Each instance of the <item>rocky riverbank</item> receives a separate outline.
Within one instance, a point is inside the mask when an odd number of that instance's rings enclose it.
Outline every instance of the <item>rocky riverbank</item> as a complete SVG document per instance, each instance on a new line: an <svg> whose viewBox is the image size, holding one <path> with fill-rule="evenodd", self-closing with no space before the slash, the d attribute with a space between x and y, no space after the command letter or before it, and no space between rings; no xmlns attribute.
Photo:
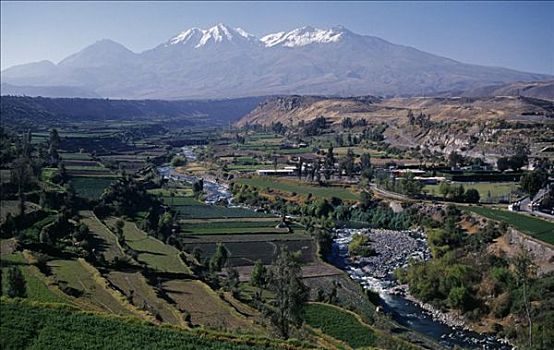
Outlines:
<svg viewBox="0 0 554 350"><path fill-rule="evenodd" d="M432 258L427 243L425 233L419 230L409 231L400 231L376 229L350 229L344 228L335 230L336 236L333 248L333 255L329 259L337 266L344 270L351 278L359 283L365 288L378 292L389 309L396 313L396 317L405 321L406 325L423 333L427 330L440 342L450 347L455 345L466 347L488 349L509 349L512 347L504 341L472 331L460 316L452 312L446 313L429 304L422 302L409 294L408 285L399 285L394 277L394 270L406 266L410 259L426 260ZM348 244L355 233L365 235L370 239L371 245L376 252L376 256L351 258L348 253Z"/></svg>

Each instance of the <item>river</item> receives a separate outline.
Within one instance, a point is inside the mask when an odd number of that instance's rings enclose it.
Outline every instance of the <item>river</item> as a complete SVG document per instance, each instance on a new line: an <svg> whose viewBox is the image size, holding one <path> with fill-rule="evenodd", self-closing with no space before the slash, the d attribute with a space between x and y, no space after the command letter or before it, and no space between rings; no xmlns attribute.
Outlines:
<svg viewBox="0 0 554 350"><path fill-rule="evenodd" d="M333 264L346 272L351 278L359 283L365 288L378 292L381 298L381 306L384 312L388 314L401 325L432 338L444 346L450 348L455 346L474 349L496 349L507 350L512 348L493 337L480 334L463 328L462 322L437 310L424 308L407 296L405 288L398 285L392 274L395 269L406 264L409 258L426 259L430 257L423 233L415 231L404 231L353 229L336 229L332 252L328 258ZM355 233L368 235L377 254L373 257L360 259L354 261L349 258L347 245Z"/></svg>
<svg viewBox="0 0 554 350"><path fill-rule="evenodd" d="M435 340L445 347L451 348L456 346L465 348L476 349L506 350L513 349L494 337L480 334L463 328L459 321L451 318L447 315L438 311L424 308L404 294L406 290L399 287L391 273L397 268L404 266L409 258L420 259L429 259L430 255L424 233L416 231L403 231L352 229L336 229L332 252L329 261L339 268L343 270L354 280L361 284L365 288L378 292L381 298L381 306L384 312L388 314L397 322L403 326ZM348 256L348 243L354 233L368 234L377 255L373 257L352 261ZM229 190L228 185L219 183L214 178L204 178L205 203L212 204L223 202L232 207L232 194ZM174 168L169 166L157 168L161 175L174 180L192 183L200 179L194 176L183 175L176 172ZM190 160L195 160L194 149L187 147L183 147L183 154Z"/></svg>

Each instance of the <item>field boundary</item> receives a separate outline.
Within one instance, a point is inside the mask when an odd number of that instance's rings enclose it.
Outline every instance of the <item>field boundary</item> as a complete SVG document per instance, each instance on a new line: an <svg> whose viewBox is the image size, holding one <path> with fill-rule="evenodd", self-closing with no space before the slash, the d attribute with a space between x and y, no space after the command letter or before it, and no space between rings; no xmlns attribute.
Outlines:
<svg viewBox="0 0 554 350"><path fill-rule="evenodd" d="M111 287L109 281L101 275L99 271L93 266L87 262L82 258L78 258L79 263L88 271L91 273L93 280L103 288L110 294L126 308L134 314L150 321L154 323L155 318L150 314L129 303L124 295L116 289Z"/></svg>

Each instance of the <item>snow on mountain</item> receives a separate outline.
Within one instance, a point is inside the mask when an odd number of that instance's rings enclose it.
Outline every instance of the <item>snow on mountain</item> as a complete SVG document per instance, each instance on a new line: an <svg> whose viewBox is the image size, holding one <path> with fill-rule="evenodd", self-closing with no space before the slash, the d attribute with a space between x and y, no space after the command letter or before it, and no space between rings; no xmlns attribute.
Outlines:
<svg viewBox="0 0 554 350"><path fill-rule="evenodd" d="M345 34L346 30L341 27L332 28L327 30L315 28L308 26L304 27L298 28L287 33L285 32L281 32L264 36L261 40L265 45L267 47L271 47L280 45L287 47L299 47L311 44L321 44L338 42Z"/></svg>
<svg viewBox="0 0 554 350"><path fill-rule="evenodd" d="M232 43L235 45L240 45L246 43L250 44L253 43L258 43L259 41L256 37L240 28L231 28L221 23L208 29L192 28L182 32L169 40L165 46L181 44L182 45L188 44L195 48L199 48L220 43Z"/></svg>

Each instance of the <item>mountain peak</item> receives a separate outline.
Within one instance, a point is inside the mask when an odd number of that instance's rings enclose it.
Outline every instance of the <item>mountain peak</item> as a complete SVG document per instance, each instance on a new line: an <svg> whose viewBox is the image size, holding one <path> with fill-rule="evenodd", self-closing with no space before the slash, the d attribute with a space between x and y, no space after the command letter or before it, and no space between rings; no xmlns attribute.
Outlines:
<svg viewBox="0 0 554 350"><path fill-rule="evenodd" d="M76 66L95 66L114 63L118 61L122 62L135 56L135 53L128 49L123 45L115 41L108 39L103 39L97 41L78 52L72 55L67 57L58 63L58 65Z"/></svg>
<svg viewBox="0 0 554 350"><path fill-rule="evenodd" d="M182 32L169 40L166 45L167 46L179 44L184 45L189 45L195 48L199 48L220 43L231 43L238 46L250 43L258 43L259 40L254 36L241 28L232 28L222 23L219 23L209 29L192 28Z"/></svg>
<svg viewBox="0 0 554 350"><path fill-rule="evenodd" d="M305 26L303 27L294 29L288 32L282 32L266 35L261 40L266 47L280 46L289 47L299 47L314 44L322 44L339 42L343 38L346 33L352 33L342 26L336 26L329 29L321 29L310 26Z"/></svg>

